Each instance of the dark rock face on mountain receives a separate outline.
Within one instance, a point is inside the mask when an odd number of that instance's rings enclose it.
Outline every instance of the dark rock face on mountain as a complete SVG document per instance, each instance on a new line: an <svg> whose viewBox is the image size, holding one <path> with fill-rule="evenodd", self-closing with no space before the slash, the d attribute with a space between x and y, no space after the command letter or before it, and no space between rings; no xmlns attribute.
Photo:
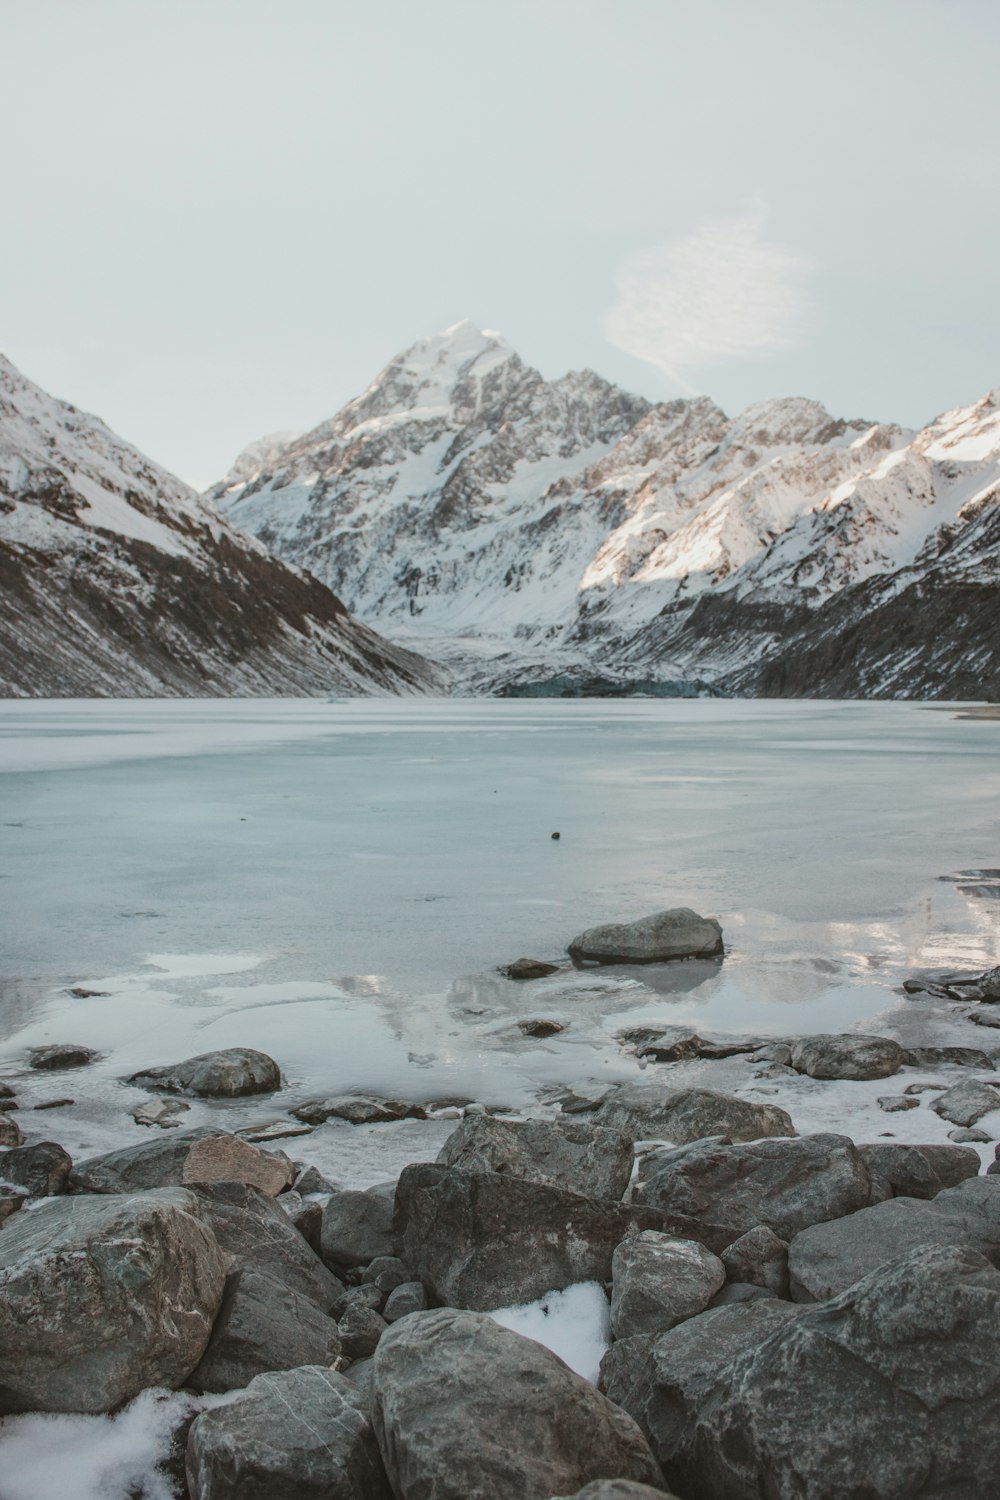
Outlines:
<svg viewBox="0 0 1000 1500"><path fill-rule="evenodd" d="M344 605L317 579L272 557L263 546L225 521L212 505L111 433L101 422L43 393L0 356L0 647L0 694L11 696L232 696L428 690L436 678L424 660L395 648L351 617Z"/></svg>
<svg viewBox="0 0 1000 1500"><path fill-rule="evenodd" d="M252 445L210 494L233 520L334 587L365 620L451 655L464 684L509 694L728 692L796 696L1000 696L1000 391L912 433L889 424L835 420L816 402L795 398L758 403L732 419L704 397L652 406L585 371L546 383L501 337L465 323L418 343L393 360L362 395L313 431L287 441Z"/></svg>

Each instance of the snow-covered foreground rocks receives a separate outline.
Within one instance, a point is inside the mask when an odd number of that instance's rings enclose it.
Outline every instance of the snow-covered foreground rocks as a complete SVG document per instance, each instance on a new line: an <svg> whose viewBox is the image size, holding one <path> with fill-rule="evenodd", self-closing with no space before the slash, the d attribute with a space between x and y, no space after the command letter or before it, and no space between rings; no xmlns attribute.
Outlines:
<svg viewBox="0 0 1000 1500"><path fill-rule="evenodd" d="M659 1486L662 1480L655 1459L635 1422L542 1346L496 1325L489 1316L445 1308L416 1314L396 1324L384 1337L375 1356L372 1414L384 1462L398 1500L545 1500L553 1494L570 1493L597 1478L624 1478Z"/></svg>
<svg viewBox="0 0 1000 1500"><path fill-rule="evenodd" d="M205 1350L222 1297L226 1264L214 1235L200 1221L191 1196L182 1191L169 1189L121 1198L62 1197L16 1216L0 1234L0 1410L103 1412L135 1396L146 1386L181 1386Z"/></svg>

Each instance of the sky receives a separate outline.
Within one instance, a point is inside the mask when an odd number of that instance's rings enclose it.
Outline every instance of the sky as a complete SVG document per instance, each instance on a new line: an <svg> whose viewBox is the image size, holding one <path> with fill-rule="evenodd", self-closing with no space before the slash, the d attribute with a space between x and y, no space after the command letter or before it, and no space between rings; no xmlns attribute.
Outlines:
<svg viewBox="0 0 1000 1500"><path fill-rule="evenodd" d="M47 390L97 414L149 455L200 488L220 477L243 445L272 430L305 430L333 413L409 343L465 318L501 332L548 378L586 366L654 400L705 392L729 411L777 395L815 396L837 414L917 425L1000 384L1000 112L995 101L1000 9L994 0L462 0L140 0L0 0L4 161L0 190L0 350Z"/></svg>

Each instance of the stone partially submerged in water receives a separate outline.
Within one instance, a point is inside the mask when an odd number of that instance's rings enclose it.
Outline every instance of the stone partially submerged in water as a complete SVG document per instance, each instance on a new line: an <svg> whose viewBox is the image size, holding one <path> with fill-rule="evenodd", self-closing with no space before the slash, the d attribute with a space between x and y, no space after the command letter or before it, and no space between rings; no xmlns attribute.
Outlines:
<svg viewBox="0 0 1000 1500"><path fill-rule="evenodd" d="M686 1144L712 1136L727 1136L732 1142L796 1134L791 1118L786 1111L777 1106L762 1104L703 1088L672 1089L666 1081L625 1083L613 1089L601 1101L596 1113L597 1123L619 1129L637 1139L654 1139Z"/></svg>
<svg viewBox="0 0 1000 1500"><path fill-rule="evenodd" d="M722 929L717 919L702 917L689 908L676 908L655 913L631 923L602 925L584 931L569 943L568 952L575 961L591 961L604 964L651 964L691 958L707 958L723 955Z"/></svg>
<svg viewBox="0 0 1000 1500"><path fill-rule="evenodd" d="M141 1070L129 1078L128 1082L142 1086L198 1097L239 1097L275 1091L281 1087L280 1070L277 1063L265 1053L250 1048L235 1047L201 1054L174 1064Z"/></svg>

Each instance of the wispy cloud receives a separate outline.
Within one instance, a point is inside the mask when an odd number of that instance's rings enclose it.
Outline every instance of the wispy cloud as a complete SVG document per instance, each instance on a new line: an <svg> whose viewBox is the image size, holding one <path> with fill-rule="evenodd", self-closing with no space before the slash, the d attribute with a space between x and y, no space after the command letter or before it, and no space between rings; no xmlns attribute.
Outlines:
<svg viewBox="0 0 1000 1500"><path fill-rule="evenodd" d="M693 390L688 375L707 363L770 353L793 345L810 309L804 282L813 263L794 249L765 240L763 208L740 217L706 223L694 233L633 254L622 263L617 274L618 302L605 316L605 330L610 341L623 350L654 365L686 390Z"/></svg>

